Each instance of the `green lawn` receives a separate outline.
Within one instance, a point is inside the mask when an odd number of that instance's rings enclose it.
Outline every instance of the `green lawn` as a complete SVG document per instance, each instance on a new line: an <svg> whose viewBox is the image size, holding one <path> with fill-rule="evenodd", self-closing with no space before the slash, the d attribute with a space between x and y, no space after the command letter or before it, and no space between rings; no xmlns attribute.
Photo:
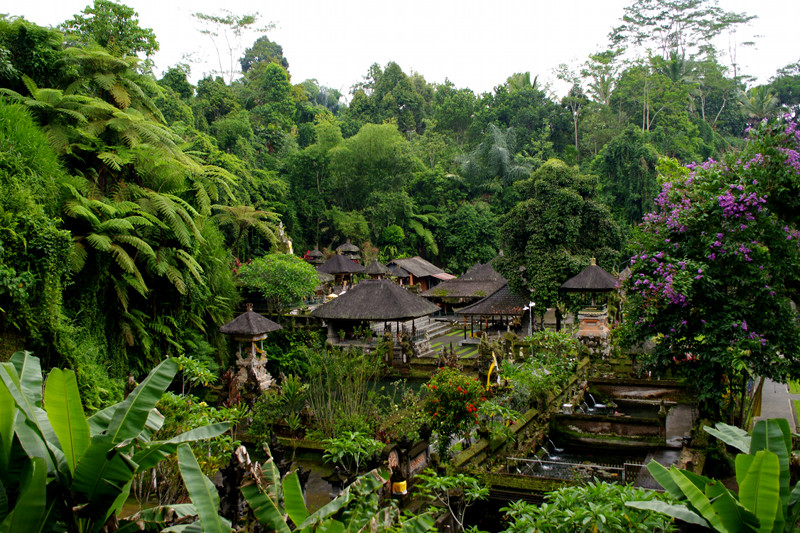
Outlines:
<svg viewBox="0 0 800 533"><path fill-rule="evenodd" d="M797 424L798 427L800 427L800 400L793 400L793 401L795 416L798 417Z"/></svg>
<svg viewBox="0 0 800 533"><path fill-rule="evenodd" d="M790 381L789 384L789 392L793 394L800 394L800 382L796 381Z"/></svg>

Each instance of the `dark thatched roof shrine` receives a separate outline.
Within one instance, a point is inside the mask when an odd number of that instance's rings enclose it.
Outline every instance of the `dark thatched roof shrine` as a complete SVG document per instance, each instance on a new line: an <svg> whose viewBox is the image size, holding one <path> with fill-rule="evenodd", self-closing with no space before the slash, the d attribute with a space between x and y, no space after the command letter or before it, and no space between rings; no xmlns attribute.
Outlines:
<svg viewBox="0 0 800 533"><path fill-rule="evenodd" d="M597 265L594 258L592 258L592 264L578 274L562 284L561 289L568 291L583 292L599 292L615 290L619 284L618 279Z"/></svg>
<svg viewBox="0 0 800 533"><path fill-rule="evenodd" d="M320 284L330 283L331 282L335 281L335 277L331 274L324 272L318 270L317 273L318 279Z"/></svg>
<svg viewBox="0 0 800 533"><path fill-rule="evenodd" d="M375 258L365 269L365 273L372 276L385 275L389 275L389 269Z"/></svg>
<svg viewBox="0 0 800 533"><path fill-rule="evenodd" d="M390 276L398 278L406 278L410 277L409 272L399 266L390 263L387 267L389 271Z"/></svg>
<svg viewBox="0 0 800 533"><path fill-rule="evenodd" d="M238 337L258 337L274 331L282 329L282 326L270 320L258 313L252 311L252 304L248 304L246 311L219 328L221 333Z"/></svg>
<svg viewBox="0 0 800 533"><path fill-rule="evenodd" d="M347 257L342 255L334 255L327 261L318 267L318 271L333 274L344 274L359 273L364 271L364 267Z"/></svg>
<svg viewBox="0 0 800 533"><path fill-rule="evenodd" d="M529 302L528 298L514 294L510 290L507 284L492 294L473 304L456 310L456 313L460 315L499 316L522 316L525 312L524 308L528 306Z"/></svg>
<svg viewBox="0 0 800 533"><path fill-rule="evenodd" d="M311 315L318 318L336 320L352 320L385 321L406 320L429 315L439 310L437 306L388 280L364 280L337 298L324 304L312 311Z"/></svg>
<svg viewBox="0 0 800 533"><path fill-rule="evenodd" d="M456 279L447 280L420 294L424 297L443 298L482 298L494 293L506 284L507 280L494 269L490 263L476 265Z"/></svg>
<svg viewBox="0 0 800 533"><path fill-rule="evenodd" d="M315 249L308 252L307 255L310 258L318 259L322 259L325 255L317 248L315 248Z"/></svg>
<svg viewBox="0 0 800 533"><path fill-rule="evenodd" d="M360 252L360 248L350 242L350 239L347 239L347 241L336 248L337 253L347 253L352 254Z"/></svg>

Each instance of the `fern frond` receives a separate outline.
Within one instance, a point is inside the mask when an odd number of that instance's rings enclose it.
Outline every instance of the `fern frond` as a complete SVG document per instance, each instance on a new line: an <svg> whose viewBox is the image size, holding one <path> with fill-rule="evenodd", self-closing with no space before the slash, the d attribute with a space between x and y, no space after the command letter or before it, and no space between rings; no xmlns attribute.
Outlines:
<svg viewBox="0 0 800 533"><path fill-rule="evenodd" d="M112 249L112 242L110 238L106 235L99 234L95 233L91 233L85 237L87 241L91 244L93 248L103 252L110 252Z"/></svg>

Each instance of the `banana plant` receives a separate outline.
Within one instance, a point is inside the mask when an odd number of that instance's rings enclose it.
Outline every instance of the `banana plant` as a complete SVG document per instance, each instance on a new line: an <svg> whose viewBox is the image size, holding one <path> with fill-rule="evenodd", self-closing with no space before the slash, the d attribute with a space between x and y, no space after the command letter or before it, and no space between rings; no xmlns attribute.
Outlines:
<svg viewBox="0 0 800 533"><path fill-rule="evenodd" d="M433 519L427 512L411 517L403 517L398 530L399 511L393 506L381 507L378 491L388 482L377 469L359 477L336 498L313 513L307 509L298 476L296 471L290 472L281 480L276 464L270 458L262 467L262 478L258 480L250 476L246 477L241 487L242 493L250 506L257 521L271 531L290 533L294 530L303 533L325 532L398 531L405 533L422 533L433 528ZM294 527L290 527L289 520Z"/></svg>
<svg viewBox="0 0 800 533"><path fill-rule="evenodd" d="M154 466L185 443L219 436L230 428L228 423L214 424L194 429L167 440L155 441L150 438L162 426L163 418L154 407L176 374L178 367L174 359L167 359L157 366L126 399L87 418L83 410L74 371L56 369L50 370L44 390L40 360L27 352L18 352L7 362L0 365L0 531L18 532L61 531L96 533L103 531L108 523L117 522L117 517L129 495L135 475Z"/></svg>
<svg viewBox="0 0 800 533"><path fill-rule="evenodd" d="M751 435L736 427L721 423L714 428L703 428L709 433L741 451L735 458L736 479L739 486L738 494L724 487L720 481L672 467L668 469L652 460L647 469L664 489L680 502L675 504L653 501L627 502L628 506L660 512L689 523L700 525L722 533L756 532L763 533L792 532L800 517L800 481L790 490L791 431L786 419L770 419L756 422Z"/></svg>

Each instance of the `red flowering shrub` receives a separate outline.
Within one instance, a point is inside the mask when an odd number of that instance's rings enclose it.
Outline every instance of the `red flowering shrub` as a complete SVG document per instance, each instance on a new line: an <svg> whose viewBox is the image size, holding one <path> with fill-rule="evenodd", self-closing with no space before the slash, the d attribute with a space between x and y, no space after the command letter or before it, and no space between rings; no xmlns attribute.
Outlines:
<svg viewBox="0 0 800 533"><path fill-rule="evenodd" d="M468 436L471 430L477 426L479 422L478 411L482 402L486 401L485 392L476 378L469 377L452 368L439 368L425 386L426 395L423 402L424 410L428 417L430 426L439 435L439 449L440 457L444 457L450 442L454 435Z"/></svg>

